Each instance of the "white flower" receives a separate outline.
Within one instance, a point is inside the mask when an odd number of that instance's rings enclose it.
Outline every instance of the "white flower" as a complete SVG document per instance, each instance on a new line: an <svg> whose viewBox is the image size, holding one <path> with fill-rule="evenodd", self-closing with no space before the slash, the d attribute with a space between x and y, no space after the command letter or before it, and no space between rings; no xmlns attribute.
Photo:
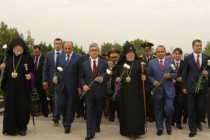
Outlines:
<svg viewBox="0 0 210 140"><path fill-rule="evenodd" d="M7 49L7 45L5 45L7 44L3 45L2 49L3 47L3 49Z"/></svg>
<svg viewBox="0 0 210 140"><path fill-rule="evenodd" d="M111 73L112 72L108 69L107 68L106 73L110 75Z"/></svg>
<svg viewBox="0 0 210 140"><path fill-rule="evenodd" d="M207 66L210 66L210 60L207 61Z"/></svg>
<svg viewBox="0 0 210 140"><path fill-rule="evenodd" d="M145 65L145 63L143 62L141 62L141 65Z"/></svg>
<svg viewBox="0 0 210 140"><path fill-rule="evenodd" d="M64 71L63 70L63 68L61 67L57 67L57 70L60 72Z"/></svg>
<svg viewBox="0 0 210 140"><path fill-rule="evenodd" d="M126 65L128 64L124 63L123 67L126 68Z"/></svg>
<svg viewBox="0 0 210 140"><path fill-rule="evenodd" d="M173 64L169 65L171 66L172 70L175 70L175 66Z"/></svg>
<svg viewBox="0 0 210 140"><path fill-rule="evenodd" d="M124 63L123 67L127 69L130 69L130 66L128 64Z"/></svg>

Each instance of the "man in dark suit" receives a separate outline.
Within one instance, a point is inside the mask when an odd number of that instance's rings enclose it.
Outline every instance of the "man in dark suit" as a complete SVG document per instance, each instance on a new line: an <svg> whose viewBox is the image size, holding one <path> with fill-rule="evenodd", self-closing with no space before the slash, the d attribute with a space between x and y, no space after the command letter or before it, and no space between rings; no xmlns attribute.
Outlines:
<svg viewBox="0 0 210 140"><path fill-rule="evenodd" d="M58 56L57 62L57 66L63 68L63 71L59 72L55 72L54 75L55 75L53 79L54 84L58 85L58 98L57 103L63 117L63 125L65 129L65 134L71 133L70 132L71 124L72 124L74 120L75 112L77 105L77 99L79 88L79 77L81 68L81 56L73 52L73 42L69 41L66 41L64 45L64 50L65 52Z"/></svg>
<svg viewBox="0 0 210 140"><path fill-rule="evenodd" d="M46 91L43 89L42 82L42 74L44 62L45 57L42 55L41 48L39 45L35 45L33 48L33 56L34 54L33 58L35 67L35 85L37 92L38 93L41 105L42 113L44 117L48 117L49 110L48 108L48 104L46 95Z"/></svg>
<svg viewBox="0 0 210 140"><path fill-rule="evenodd" d="M54 41L54 46L55 50L48 52L46 55L43 68L43 75L42 73L43 84L42 84L44 89L47 90L49 85L49 91L52 98L54 96L54 92L53 75L56 68L56 60L58 56L62 53L62 40L60 38L56 38ZM58 125L60 116L59 111L55 103L51 97L51 105L53 113L53 120L56 127Z"/></svg>
<svg viewBox="0 0 210 140"><path fill-rule="evenodd" d="M106 73L106 69L108 68L108 65L106 61L99 58L99 48L97 44L95 43L91 43L89 49L90 59L84 62L83 61L82 67L81 86L82 86L84 91L87 92L85 96L86 110L86 118L87 132L87 136L84 140L89 140L93 138L95 136L95 132L100 132L100 125L102 114L104 107L104 102L106 95L106 81L107 81L109 77ZM95 84L89 88L89 84L95 80Z"/></svg>
<svg viewBox="0 0 210 140"><path fill-rule="evenodd" d="M153 91L153 95L154 111L156 123L157 130L157 134L158 136L162 135L164 127L163 126L163 108L166 116L166 121L165 123L168 135L171 135L172 131L171 125L174 108L173 105L175 94L175 90L173 82L173 79L175 79L177 75L174 65L175 65L173 59L165 57L166 51L165 52L165 47L161 45L158 45L156 49L157 58L154 59L149 62L147 72L149 80L157 89ZM174 66L172 68L171 64L172 65Z"/></svg>
<svg viewBox="0 0 210 140"><path fill-rule="evenodd" d="M173 80L175 86L175 90L176 94L174 102L174 112L172 125L175 121L176 122L176 126L178 129L182 129L181 120L183 112L186 108L186 94L182 93L182 85L181 87L182 81L182 74L184 66L184 61L182 60L181 59L183 53L181 48L175 48L173 52L173 56L175 64L175 66L177 73L177 78Z"/></svg>
<svg viewBox="0 0 210 140"><path fill-rule="evenodd" d="M202 130L201 121L203 119L203 115L205 111L205 103L207 87L208 83L207 82L207 78L205 78L210 76L210 69L208 64L209 56L206 55L202 53L202 44L201 40L197 39L192 42L193 53L187 56L184 61L185 62L185 66L183 72L183 83L182 87L183 89L183 93L187 94L187 100L188 120L188 125L190 130L189 137L193 137L196 135L197 129L197 128L201 130ZM198 84L197 84L199 79L202 74L201 88L196 88Z"/></svg>

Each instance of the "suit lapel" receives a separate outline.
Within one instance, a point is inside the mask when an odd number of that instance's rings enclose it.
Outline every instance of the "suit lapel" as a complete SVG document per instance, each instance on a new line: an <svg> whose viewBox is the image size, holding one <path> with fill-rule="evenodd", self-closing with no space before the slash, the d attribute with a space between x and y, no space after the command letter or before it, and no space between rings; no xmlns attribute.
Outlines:
<svg viewBox="0 0 210 140"><path fill-rule="evenodd" d="M91 75L93 76L93 74L91 66L91 59L89 59L87 65L88 63L87 68L88 70Z"/></svg>
<svg viewBox="0 0 210 140"><path fill-rule="evenodd" d="M98 59L98 64L97 68L96 75L97 76L101 75L103 73L99 73L101 72L100 67L101 69L101 61L102 60Z"/></svg>
<svg viewBox="0 0 210 140"><path fill-rule="evenodd" d="M202 71L207 64L207 58L203 53L202 56L202 63L200 69L202 69Z"/></svg>

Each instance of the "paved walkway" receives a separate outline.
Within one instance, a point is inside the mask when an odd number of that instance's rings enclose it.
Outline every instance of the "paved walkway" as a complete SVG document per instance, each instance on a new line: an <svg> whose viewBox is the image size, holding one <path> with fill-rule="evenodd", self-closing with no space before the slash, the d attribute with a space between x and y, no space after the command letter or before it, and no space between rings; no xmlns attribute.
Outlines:
<svg viewBox="0 0 210 140"><path fill-rule="evenodd" d="M36 132L34 132L32 122L31 120L28 126L27 136L6 136L1 133L0 136L0 140L84 140L84 139L86 135L86 126L85 121L81 118L75 118L75 121L71 129L71 133L69 134L64 134L64 130L62 126L55 127L53 124L52 119L51 117L47 118L41 117L37 117L35 118L36 128ZM165 130L162 136L157 136L156 134L155 123L147 123L147 133L137 139L142 140L189 140L187 139L194 140L209 140L210 138L210 129L208 129L207 124L202 124L203 126L203 131L198 131L196 136L192 138L188 138L188 133L189 133L187 125L183 125L184 129L183 130L179 130L175 127L173 127L173 131L171 136L167 135L166 131ZM96 134L96 135L93 140L130 140L130 138L120 136L118 122L110 123L107 119L103 118L101 128L101 132ZM0 117L0 132L2 132L2 121L3 117L1 115Z"/></svg>

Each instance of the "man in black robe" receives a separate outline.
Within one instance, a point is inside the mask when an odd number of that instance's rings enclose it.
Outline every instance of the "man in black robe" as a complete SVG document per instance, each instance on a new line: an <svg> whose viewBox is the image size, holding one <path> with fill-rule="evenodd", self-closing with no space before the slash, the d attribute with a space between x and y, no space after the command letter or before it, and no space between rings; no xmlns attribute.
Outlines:
<svg viewBox="0 0 210 140"><path fill-rule="evenodd" d="M4 112L3 125L3 134L10 135L14 135L19 134L23 136L26 135L27 125L29 123L30 115L30 94L33 86L32 82L34 78L33 74L34 68L33 60L28 51L28 49L24 42L22 38L14 38L11 43L7 50L7 55L5 64L1 64L5 66L4 71L4 73L2 82L2 86L1 86L4 93L5 108Z"/></svg>
<svg viewBox="0 0 210 140"><path fill-rule="evenodd" d="M144 104L142 90L142 80L143 80L147 79L145 75L141 75L142 71L141 70L141 64L134 47L131 43L127 42L126 42L124 46L118 62L115 67L113 71L114 73L112 78L116 78L115 87L119 87L117 84L120 84L119 99L120 105L120 133L122 136L133 137L137 137L141 135L145 134L144 119ZM124 66L125 63L130 66L130 69L125 69ZM121 74L124 73L123 75Z"/></svg>

